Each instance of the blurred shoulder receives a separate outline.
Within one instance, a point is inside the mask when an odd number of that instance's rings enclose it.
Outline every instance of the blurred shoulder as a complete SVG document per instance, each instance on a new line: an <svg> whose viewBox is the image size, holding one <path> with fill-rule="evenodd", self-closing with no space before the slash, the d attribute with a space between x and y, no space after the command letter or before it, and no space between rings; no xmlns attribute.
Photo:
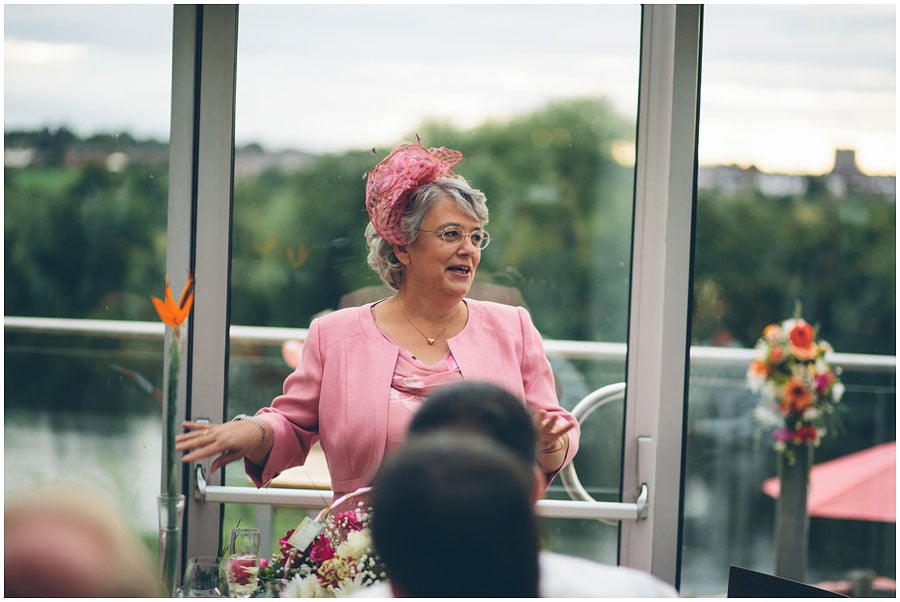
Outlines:
<svg viewBox="0 0 900 602"><path fill-rule="evenodd" d="M540 555L541 581L541 593L543 597L641 597L645 598L678 597L677 591L670 585L648 573L627 567L605 564L579 557L543 551Z"/></svg>

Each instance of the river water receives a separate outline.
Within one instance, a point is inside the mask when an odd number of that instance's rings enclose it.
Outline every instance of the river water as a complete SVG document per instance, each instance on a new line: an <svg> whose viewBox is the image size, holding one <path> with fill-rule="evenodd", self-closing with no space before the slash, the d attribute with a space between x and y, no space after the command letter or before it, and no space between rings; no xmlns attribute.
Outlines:
<svg viewBox="0 0 900 602"><path fill-rule="evenodd" d="M161 421L159 416L128 416L106 417L102 415L74 413L64 414L56 412L15 409L6 411L4 433L4 477L5 497L36 485L51 483L66 483L85 484L105 493L116 503L137 534L142 535L153 534L157 531L156 498L160 490L161 438Z"/></svg>

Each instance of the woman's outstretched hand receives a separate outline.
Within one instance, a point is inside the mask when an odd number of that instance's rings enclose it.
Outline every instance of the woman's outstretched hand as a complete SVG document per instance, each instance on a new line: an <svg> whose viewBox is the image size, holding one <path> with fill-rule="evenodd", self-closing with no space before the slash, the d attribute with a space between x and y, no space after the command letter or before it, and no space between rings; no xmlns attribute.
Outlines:
<svg viewBox="0 0 900 602"><path fill-rule="evenodd" d="M271 449L272 439L270 427L266 426L267 435L263 437L259 427L248 421L234 421L222 424L214 424L186 421L181 425L191 431L176 436L176 444L175 448L177 452L188 452L182 458L183 463L197 461L216 456L210 468L210 474L232 462L245 457L257 464L262 464Z"/></svg>
<svg viewBox="0 0 900 602"><path fill-rule="evenodd" d="M534 421L538 437L538 463L542 470L549 473L558 469L564 461L568 448L568 438L567 433L575 427L577 422L562 417L557 414L541 409L534 414Z"/></svg>

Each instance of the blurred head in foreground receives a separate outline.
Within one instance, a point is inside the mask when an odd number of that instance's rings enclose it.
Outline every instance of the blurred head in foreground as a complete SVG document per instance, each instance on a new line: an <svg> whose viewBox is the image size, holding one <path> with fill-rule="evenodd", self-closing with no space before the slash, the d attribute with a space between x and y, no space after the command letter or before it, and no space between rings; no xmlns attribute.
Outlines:
<svg viewBox="0 0 900 602"><path fill-rule="evenodd" d="M532 505L532 469L508 452L484 437L461 433L437 433L431 437L413 439L385 461L373 484L372 502L373 516L372 536L375 546L385 565L395 597L536 597L538 593L538 568L539 536Z"/></svg>
<svg viewBox="0 0 900 602"><path fill-rule="evenodd" d="M54 486L32 490L6 500L4 527L4 596L10 597L161 597L163 590L146 551L133 536L110 501L96 492L72 487Z"/></svg>

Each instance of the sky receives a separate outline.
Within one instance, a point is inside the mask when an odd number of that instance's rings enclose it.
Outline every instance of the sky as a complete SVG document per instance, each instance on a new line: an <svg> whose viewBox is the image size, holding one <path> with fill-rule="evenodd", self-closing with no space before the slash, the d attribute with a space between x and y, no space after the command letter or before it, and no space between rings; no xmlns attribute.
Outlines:
<svg viewBox="0 0 900 602"><path fill-rule="evenodd" d="M235 126L237 143L258 142L270 150L293 148L317 153L390 145L404 138L428 117L466 128L508 120L561 99L603 95L624 118L635 120L637 96L640 9L638 5L463 4L251 5L240 6ZM892 5L711 5L705 8L699 142L700 164L737 163L771 172L822 173L830 169L835 148L856 148L858 165L869 173L896 173L896 7ZM167 138L169 126L172 14L171 5L4 5L4 130L65 126L80 134L126 131L138 137Z"/></svg>

